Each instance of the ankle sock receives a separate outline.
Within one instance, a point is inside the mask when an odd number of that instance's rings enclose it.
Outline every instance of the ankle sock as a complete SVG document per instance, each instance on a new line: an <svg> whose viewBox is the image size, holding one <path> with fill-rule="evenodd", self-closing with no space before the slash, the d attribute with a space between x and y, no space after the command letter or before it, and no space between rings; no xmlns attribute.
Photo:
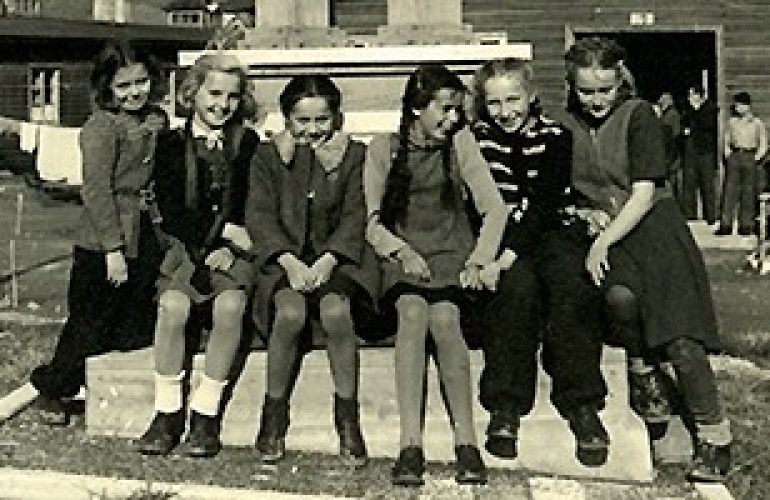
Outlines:
<svg viewBox="0 0 770 500"><path fill-rule="evenodd" d="M222 394L224 388L227 384L227 381L221 381L211 378L204 373L197 388L193 394L190 408L197 413L212 417L217 415Z"/></svg>
<svg viewBox="0 0 770 500"><path fill-rule="evenodd" d="M184 379L185 371L181 371L178 375L164 375L155 373L155 411L161 413L174 413L182 409L182 392L181 381Z"/></svg>

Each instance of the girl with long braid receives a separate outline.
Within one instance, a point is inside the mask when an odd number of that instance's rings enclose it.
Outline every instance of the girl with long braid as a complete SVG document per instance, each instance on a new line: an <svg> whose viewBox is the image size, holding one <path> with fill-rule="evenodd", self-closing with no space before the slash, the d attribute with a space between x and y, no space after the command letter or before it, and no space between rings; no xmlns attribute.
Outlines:
<svg viewBox="0 0 770 500"><path fill-rule="evenodd" d="M465 126L462 109L465 87L458 77L441 65L419 66L408 80L402 100L402 115L398 134L377 136L370 143L364 167L364 190L368 215L367 238L381 259L383 311L397 320L395 357L396 386L400 418L400 453L392 472L393 484L420 486L424 469L421 416L426 366L426 343L429 333L436 347L436 359L453 423L457 468L456 480L460 483L485 483L486 471L477 447L473 422L469 355L460 320L467 293L462 288L481 289L480 269L496 257L507 211L472 134ZM483 220L478 240L474 236L465 208L467 187Z"/></svg>

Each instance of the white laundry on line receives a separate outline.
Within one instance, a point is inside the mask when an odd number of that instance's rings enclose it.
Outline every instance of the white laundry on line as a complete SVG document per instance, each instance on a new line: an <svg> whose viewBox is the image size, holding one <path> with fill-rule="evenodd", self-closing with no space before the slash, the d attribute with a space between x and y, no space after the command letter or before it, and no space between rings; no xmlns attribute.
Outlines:
<svg viewBox="0 0 770 500"><path fill-rule="evenodd" d="M19 125L20 149L24 152L31 153L36 149L38 142L39 125L38 124L22 121Z"/></svg>
<svg viewBox="0 0 770 500"><path fill-rule="evenodd" d="M55 181L64 182L69 185L78 186L83 184L82 157L79 142L80 128L41 125L39 128L38 141L37 168L40 178L45 181Z"/></svg>

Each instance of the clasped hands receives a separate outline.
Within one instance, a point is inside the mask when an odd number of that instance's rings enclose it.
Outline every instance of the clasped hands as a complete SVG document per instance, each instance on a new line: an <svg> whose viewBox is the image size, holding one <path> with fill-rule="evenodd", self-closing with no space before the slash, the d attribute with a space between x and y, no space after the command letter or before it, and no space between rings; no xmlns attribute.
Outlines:
<svg viewBox="0 0 770 500"><path fill-rule="evenodd" d="M278 258L279 265L285 270L291 289L296 291L305 292L312 292L328 281L334 268L337 266L337 258L332 254L327 252L317 259L313 265L309 266L303 262L291 253L285 253Z"/></svg>
<svg viewBox="0 0 770 500"><path fill-rule="evenodd" d="M487 289L495 292L500 274L502 270L507 269L500 260L495 260L483 266L470 262L466 262L466 267L460 272L459 279L462 288L477 290ZM413 249L408 245L403 245L394 255L397 260L400 261L405 273L419 278L423 280L429 280L431 276L427 262Z"/></svg>

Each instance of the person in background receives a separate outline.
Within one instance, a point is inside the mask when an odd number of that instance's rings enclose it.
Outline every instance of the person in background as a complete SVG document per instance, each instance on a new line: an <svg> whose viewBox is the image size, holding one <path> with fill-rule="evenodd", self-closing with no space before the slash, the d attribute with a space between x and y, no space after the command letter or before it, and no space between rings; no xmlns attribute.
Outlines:
<svg viewBox="0 0 770 500"><path fill-rule="evenodd" d="M154 287L162 252L148 208L152 201L153 158L158 134L168 127L168 118L158 105L165 93L165 85L159 65L153 56L122 41L107 43L96 57L90 80L96 107L83 126L80 135L83 169L81 229L73 248L67 303L69 315L60 334L52 359L32 370L30 381L0 400L0 420L5 420L35 401L45 422L54 425L66 425L69 420L67 401L77 394L86 381L85 366L87 357L115 350L128 350L144 347L152 343L152 330L155 318Z"/></svg>
<svg viewBox="0 0 770 500"><path fill-rule="evenodd" d="M397 134L375 136L369 146L364 171L364 186L368 220L367 239L381 259L383 297L381 302L384 313L397 322L395 353L396 388L400 421L400 452L392 472L392 482L398 485L415 486L423 484L424 465L422 413L426 370L426 346L430 335L435 346L436 361L453 425L456 460L456 480L462 484L486 483L487 473L477 446L473 419L469 353L460 320L468 300L465 288L481 289L480 270L495 259L507 215L507 211L473 136L464 123L463 104L466 90L461 80L443 65L420 65L410 76L403 93L400 125ZM479 236L475 239L465 205L466 198L473 201L482 220Z"/></svg>
<svg viewBox="0 0 770 500"><path fill-rule="evenodd" d="M751 96L745 92L738 92L734 98L734 115L728 119L725 132L724 154L726 159L723 195L723 203L720 226L715 232L716 235L732 235L734 218L738 217L738 235L750 235L755 232L757 212L757 198L759 187L760 164L768 149L767 133L763 121L754 115L751 109Z"/></svg>
<svg viewBox="0 0 770 500"><path fill-rule="evenodd" d="M529 62L513 58L488 61L476 73L474 81L474 110L476 117L472 129L498 188L510 211L500 256L481 270L482 281L493 289L478 312L485 361L480 384L480 402L491 414L485 447L491 454L511 460L517 456L516 446L520 417L532 411L537 383L538 350L542 343L544 364L553 381L551 400L561 415L566 418L577 442L577 457L585 465L596 466L606 462L610 438L597 412L604 406L606 387L600 368L602 346L601 295L589 278L583 264L591 242L587 224L577 217L571 185L572 139L570 131L544 115L535 102L532 66Z"/></svg>
<svg viewBox="0 0 770 500"><path fill-rule="evenodd" d="M682 115L682 132L684 136L684 147L682 193L682 202L684 214L688 220L698 219L698 199L700 198L703 219L711 226L717 221L716 186L717 158L717 108L706 97L704 89L700 84L691 86L688 90L687 100L688 104Z"/></svg>
<svg viewBox="0 0 770 500"><path fill-rule="evenodd" d="M312 74L293 77L281 93L279 101L286 125L285 130L259 146L252 161L246 223L254 242L257 268L254 313L258 331L267 337L266 391L256 444L261 460L274 463L284 456L284 441L289 425L289 401L308 318L317 318L324 333L334 387L333 414L341 457L358 467L367 461L367 452L359 421L358 390L359 359L357 334L364 337L371 332L365 323L372 315L380 273L373 252L363 239L366 220L362 181L365 146L341 131L343 116L340 109L342 97L339 89L328 76Z"/></svg>
<svg viewBox="0 0 770 500"><path fill-rule="evenodd" d="M191 394L189 431L182 453L194 457L210 457L220 452L219 425L220 404L241 339L243 319L252 286L253 270L250 253L252 242L243 226L249 163L258 142L257 134L243 126L244 117L253 116L256 106L245 71L236 57L221 52L199 56L179 88L179 105L190 113L184 126L160 137L156 162L156 194L168 245L158 281L158 313L154 342L155 374L155 415L146 430L136 443L137 450L146 455L165 455L179 444L186 426L183 384L187 325L203 305L210 306L211 332L206 344L204 372Z"/></svg>
<svg viewBox="0 0 770 500"><path fill-rule="evenodd" d="M669 175L668 176L672 191L677 201L681 200L682 174L682 136L681 115L675 105L673 97L670 92L663 92L660 96L656 104L656 111L664 126L666 150L666 160L668 164Z"/></svg>
<svg viewBox="0 0 770 500"><path fill-rule="evenodd" d="M566 54L566 75L569 86L568 113L564 121L573 133L573 185L582 199L578 203L588 209L584 214L599 229L586 258L586 269L605 295L608 315L616 333L624 342L630 361L630 382L634 409L646 420L666 417L654 404L660 387L654 361L668 360L672 363L682 395L684 410L694 429L695 457L686 477L695 481L722 481L730 468L731 430L720 404L716 380L706 353L721 348L708 278L702 256L667 185L662 126L648 103L628 96L621 88L626 53L618 44L606 38L595 37L577 41Z"/></svg>

